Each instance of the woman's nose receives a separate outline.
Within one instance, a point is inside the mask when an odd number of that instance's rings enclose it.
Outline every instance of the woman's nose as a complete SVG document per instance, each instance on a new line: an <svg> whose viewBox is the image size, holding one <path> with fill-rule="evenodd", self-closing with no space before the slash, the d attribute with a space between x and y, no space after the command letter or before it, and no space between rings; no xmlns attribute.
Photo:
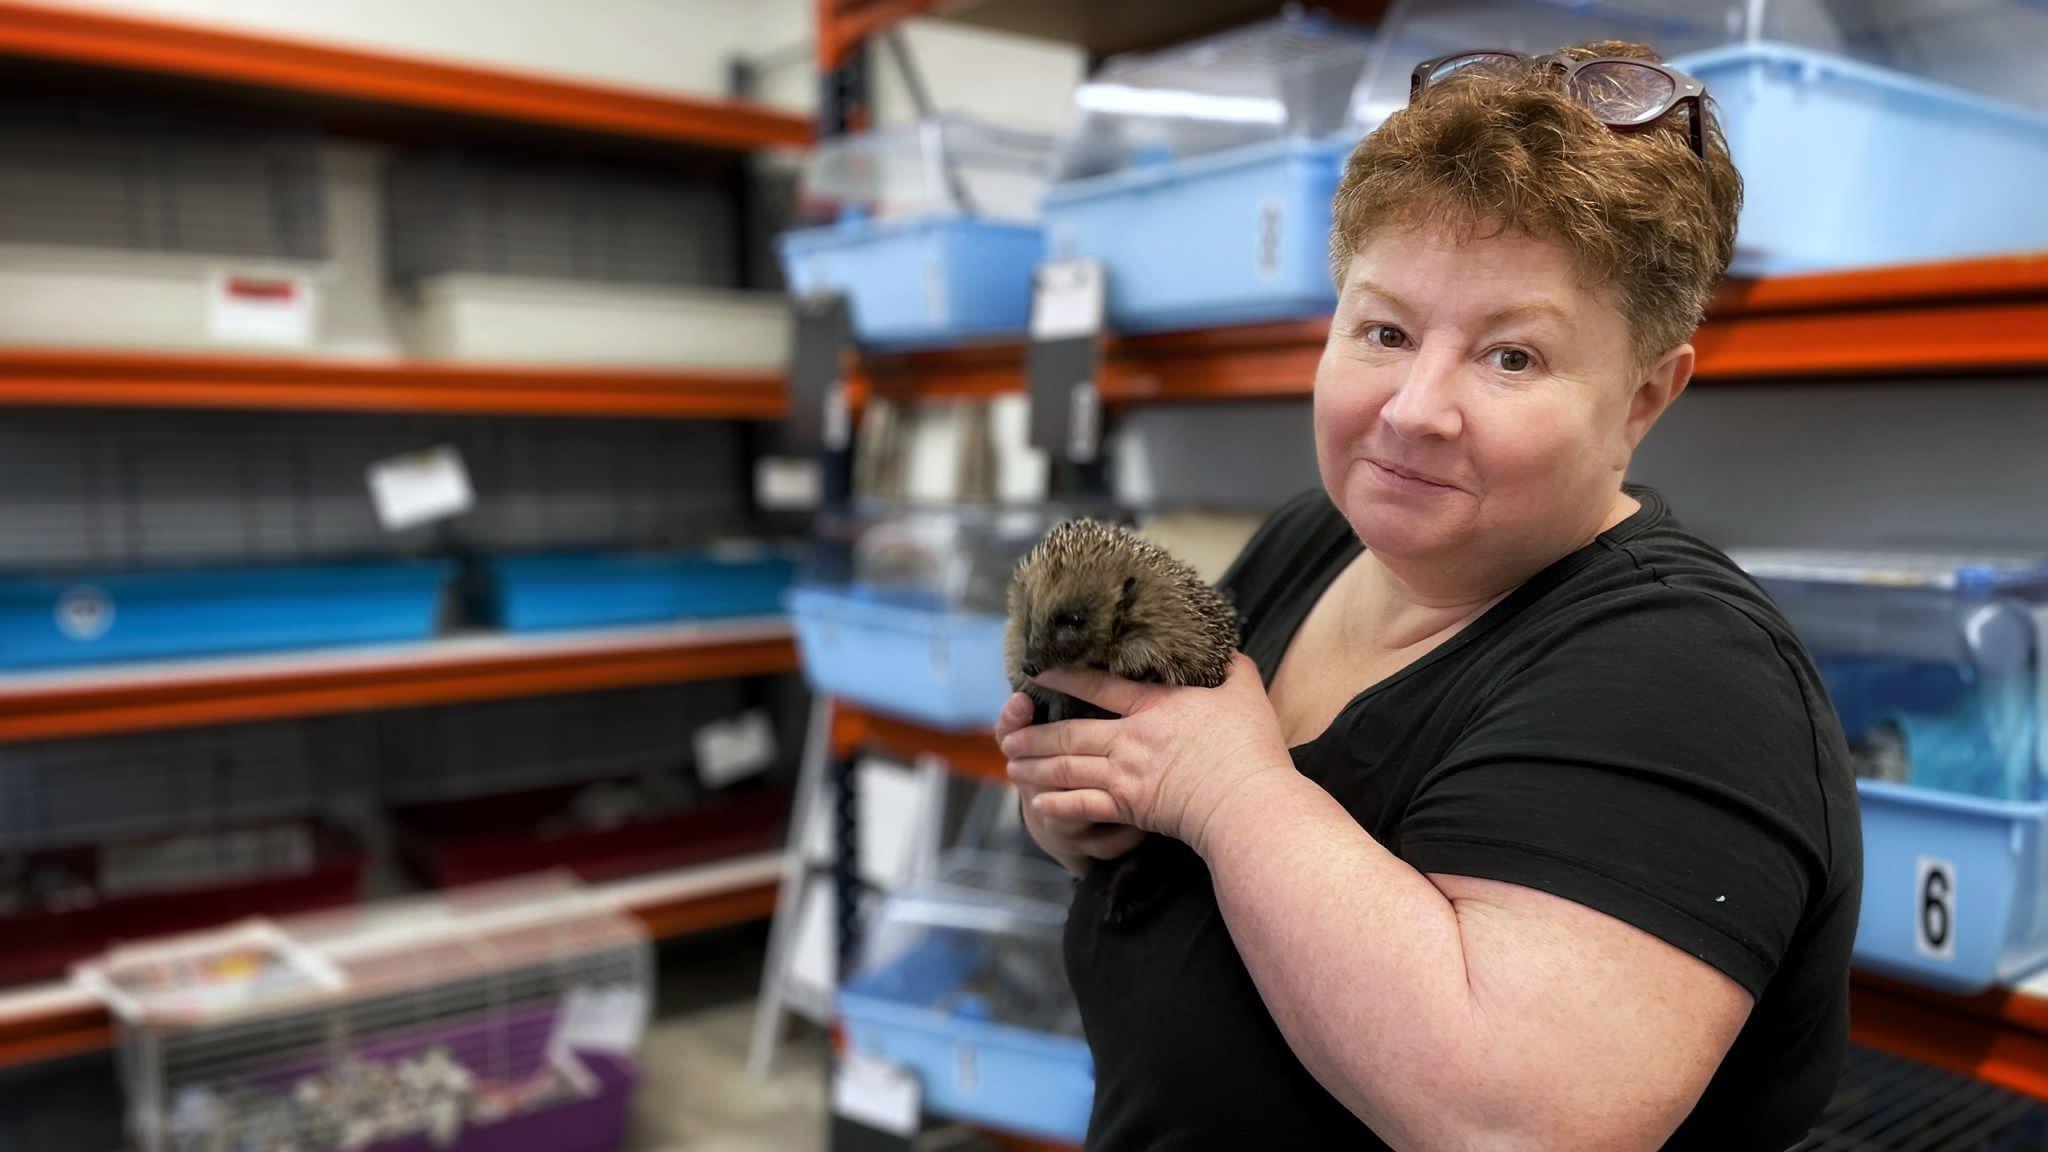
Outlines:
<svg viewBox="0 0 2048 1152"><path fill-rule="evenodd" d="M1394 393L1382 407L1381 418L1401 439L1454 438L1462 431L1462 418L1456 386L1456 377L1461 361L1454 353L1436 354L1426 349L1411 360L1408 372Z"/></svg>

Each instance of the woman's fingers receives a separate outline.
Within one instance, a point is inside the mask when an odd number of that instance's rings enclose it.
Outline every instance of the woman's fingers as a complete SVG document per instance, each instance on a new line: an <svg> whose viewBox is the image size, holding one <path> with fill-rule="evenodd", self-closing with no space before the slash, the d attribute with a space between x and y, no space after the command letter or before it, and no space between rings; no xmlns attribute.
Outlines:
<svg viewBox="0 0 2048 1152"><path fill-rule="evenodd" d="M1000 738L1000 747L1006 757L1011 760L1062 755L1105 756L1118 728L1118 720L1086 719L1024 727Z"/></svg>
<svg viewBox="0 0 2048 1152"><path fill-rule="evenodd" d="M1085 788L1041 793L1032 802L1034 810L1043 819L1115 823L1127 823L1128 816L1108 793L1099 789Z"/></svg>
<svg viewBox="0 0 2048 1152"><path fill-rule="evenodd" d="M1084 788L1106 788L1109 778L1109 763L1105 758L1061 755L1013 760L1008 763L1007 769L1010 780L1022 788L1044 791Z"/></svg>
<svg viewBox="0 0 2048 1152"><path fill-rule="evenodd" d="M1063 667L1049 670L1032 679L1040 685L1095 705L1120 716L1128 716L1139 708L1147 697L1149 686L1114 676L1105 671L1081 667Z"/></svg>
<svg viewBox="0 0 2048 1152"><path fill-rule="evenodd" d="M995 736L999 744L1011 733L1030 726L1035 709L1032 699L1022 691L1011 695L1000 712L995 727Z"/></svg>
<svg viewBox="0 0 2048 1152"><path fill-rule="evenodd" d="M1115 824L1090 826L1095 830L1082 833L1071 838L1075 844L1084 854L1093 859L1103 860L1114 859L1124 855L1136 848L1146 835L1143 830L1127 825Z"/></svg>

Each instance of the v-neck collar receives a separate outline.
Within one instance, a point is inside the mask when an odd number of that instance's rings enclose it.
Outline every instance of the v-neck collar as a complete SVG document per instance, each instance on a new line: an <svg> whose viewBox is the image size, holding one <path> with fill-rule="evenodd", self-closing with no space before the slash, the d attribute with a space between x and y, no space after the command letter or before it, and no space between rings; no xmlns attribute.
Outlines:
<svg viewBox="0 0 2048 1152"><path fill-rule="evenodd" d="M1638 501L1639 509L1586 544L1547 566L1436 647L1400 669L1350 697L1318 735L1289 749L1297 760L1315 748L1368 701L1472 643L1527 607L1597 557L1599 550L1623 544L1666 514L1666 504L1652 488L1624 483L1623 492ZM1261 681L1268 689L1295 636L1339 575L1365 550L1333 503L1325 502L1326 511L1343 525L1341 536L1326 547L1311 575L1312 590L1288 604L1284 615L1267 624L1286 622L1270 666L1260 662Z"/></svg>

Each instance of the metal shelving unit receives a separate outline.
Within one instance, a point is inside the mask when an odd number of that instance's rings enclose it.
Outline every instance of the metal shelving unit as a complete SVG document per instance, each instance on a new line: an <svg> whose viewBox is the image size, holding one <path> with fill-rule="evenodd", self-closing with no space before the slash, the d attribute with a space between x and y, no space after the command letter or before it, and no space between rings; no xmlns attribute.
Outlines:
<svg viewBox="0 0 2048 1152"><path fill-rule="evenodd" d="M749 152L805 149L813 137L806 118L743 100L686 97L159 20L0 0L0 55L16 91L117 93L216 111L232 119L276 117L367 140L460 140L536 154L625 157L682 170L735 174ZM416 644L0 676L0 744L734 678L782 676L797 666L788 627L778 618L717 625L669 625L550 635L456 635ZM659 370L18 347L0 349L0 409L233 410L768 422L788 415L780 372ZM781 878L781 855L763 853L593 886L601 898L635 915L658 938L767 918ZM66 984L0 990L0 1068L104 1049L112 1038L104 1011ZM753 428L735 433L752 446Z"/></svg>
<svg viewBox="0 0 2048 1152"><path fill-rule="evenodd" d="M2048 370L2048 253L2025 254L1727 283L1693 341L1699 356L1695 386L1718 387L1897 378L2002 378ZM2003 1150L2048 1147L2038 1112L2012 1093L2048 1102L2048 981L1965 999L1858 974L1853 987L1852 1039L1860 1046L1829 1118L1805 1148L1865 1152L1895 1149ZM1101 340L1100 399L1108 409L1148 403L1207 403L1308 397L1328 328L1327 318ZM1276 5L1228 2L1156 7L1173 15L1111 17L1098 6L1062 3L1036 5L998 0L817 0L820 69L830 79L860 68L862 44L910 18L927 16L1061 39L1097 55L1153 46L1269 13ZM1025 390L1023 346L999 344L858 358L848 378L853 395L902 401L989 398ZM855 752L872 747L903 756L936 755L965 777L1004 781L1002 761L985 736L936 731L841 704L834 707L829 747L843 782ZM1357 5L1348 15L1371 19L1381 5ZM1004 1147L1048 1147L1003 1137ZM842 924L852 931L851 909L842 908Z"/></svg>

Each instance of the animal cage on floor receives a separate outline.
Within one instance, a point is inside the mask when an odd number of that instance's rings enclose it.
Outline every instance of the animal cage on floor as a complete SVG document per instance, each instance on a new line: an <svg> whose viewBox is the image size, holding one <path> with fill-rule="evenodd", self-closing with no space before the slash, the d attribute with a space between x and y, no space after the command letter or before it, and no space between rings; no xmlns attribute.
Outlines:
<svg viewBox="0 0 2048 1152"><path fill-rule="evenodd" d="M254 920L220 931L115 950L78 971L78 982L104 999L118 1023L121 1067L134 1139L141 1152L222 1152L248 1148L374 1152L499 1152L543 1148L556 1152L607 1152L625 1138L637 1049L649 1006L650 950L639 924L594 895L554 878L276 923Z"/></svg>

